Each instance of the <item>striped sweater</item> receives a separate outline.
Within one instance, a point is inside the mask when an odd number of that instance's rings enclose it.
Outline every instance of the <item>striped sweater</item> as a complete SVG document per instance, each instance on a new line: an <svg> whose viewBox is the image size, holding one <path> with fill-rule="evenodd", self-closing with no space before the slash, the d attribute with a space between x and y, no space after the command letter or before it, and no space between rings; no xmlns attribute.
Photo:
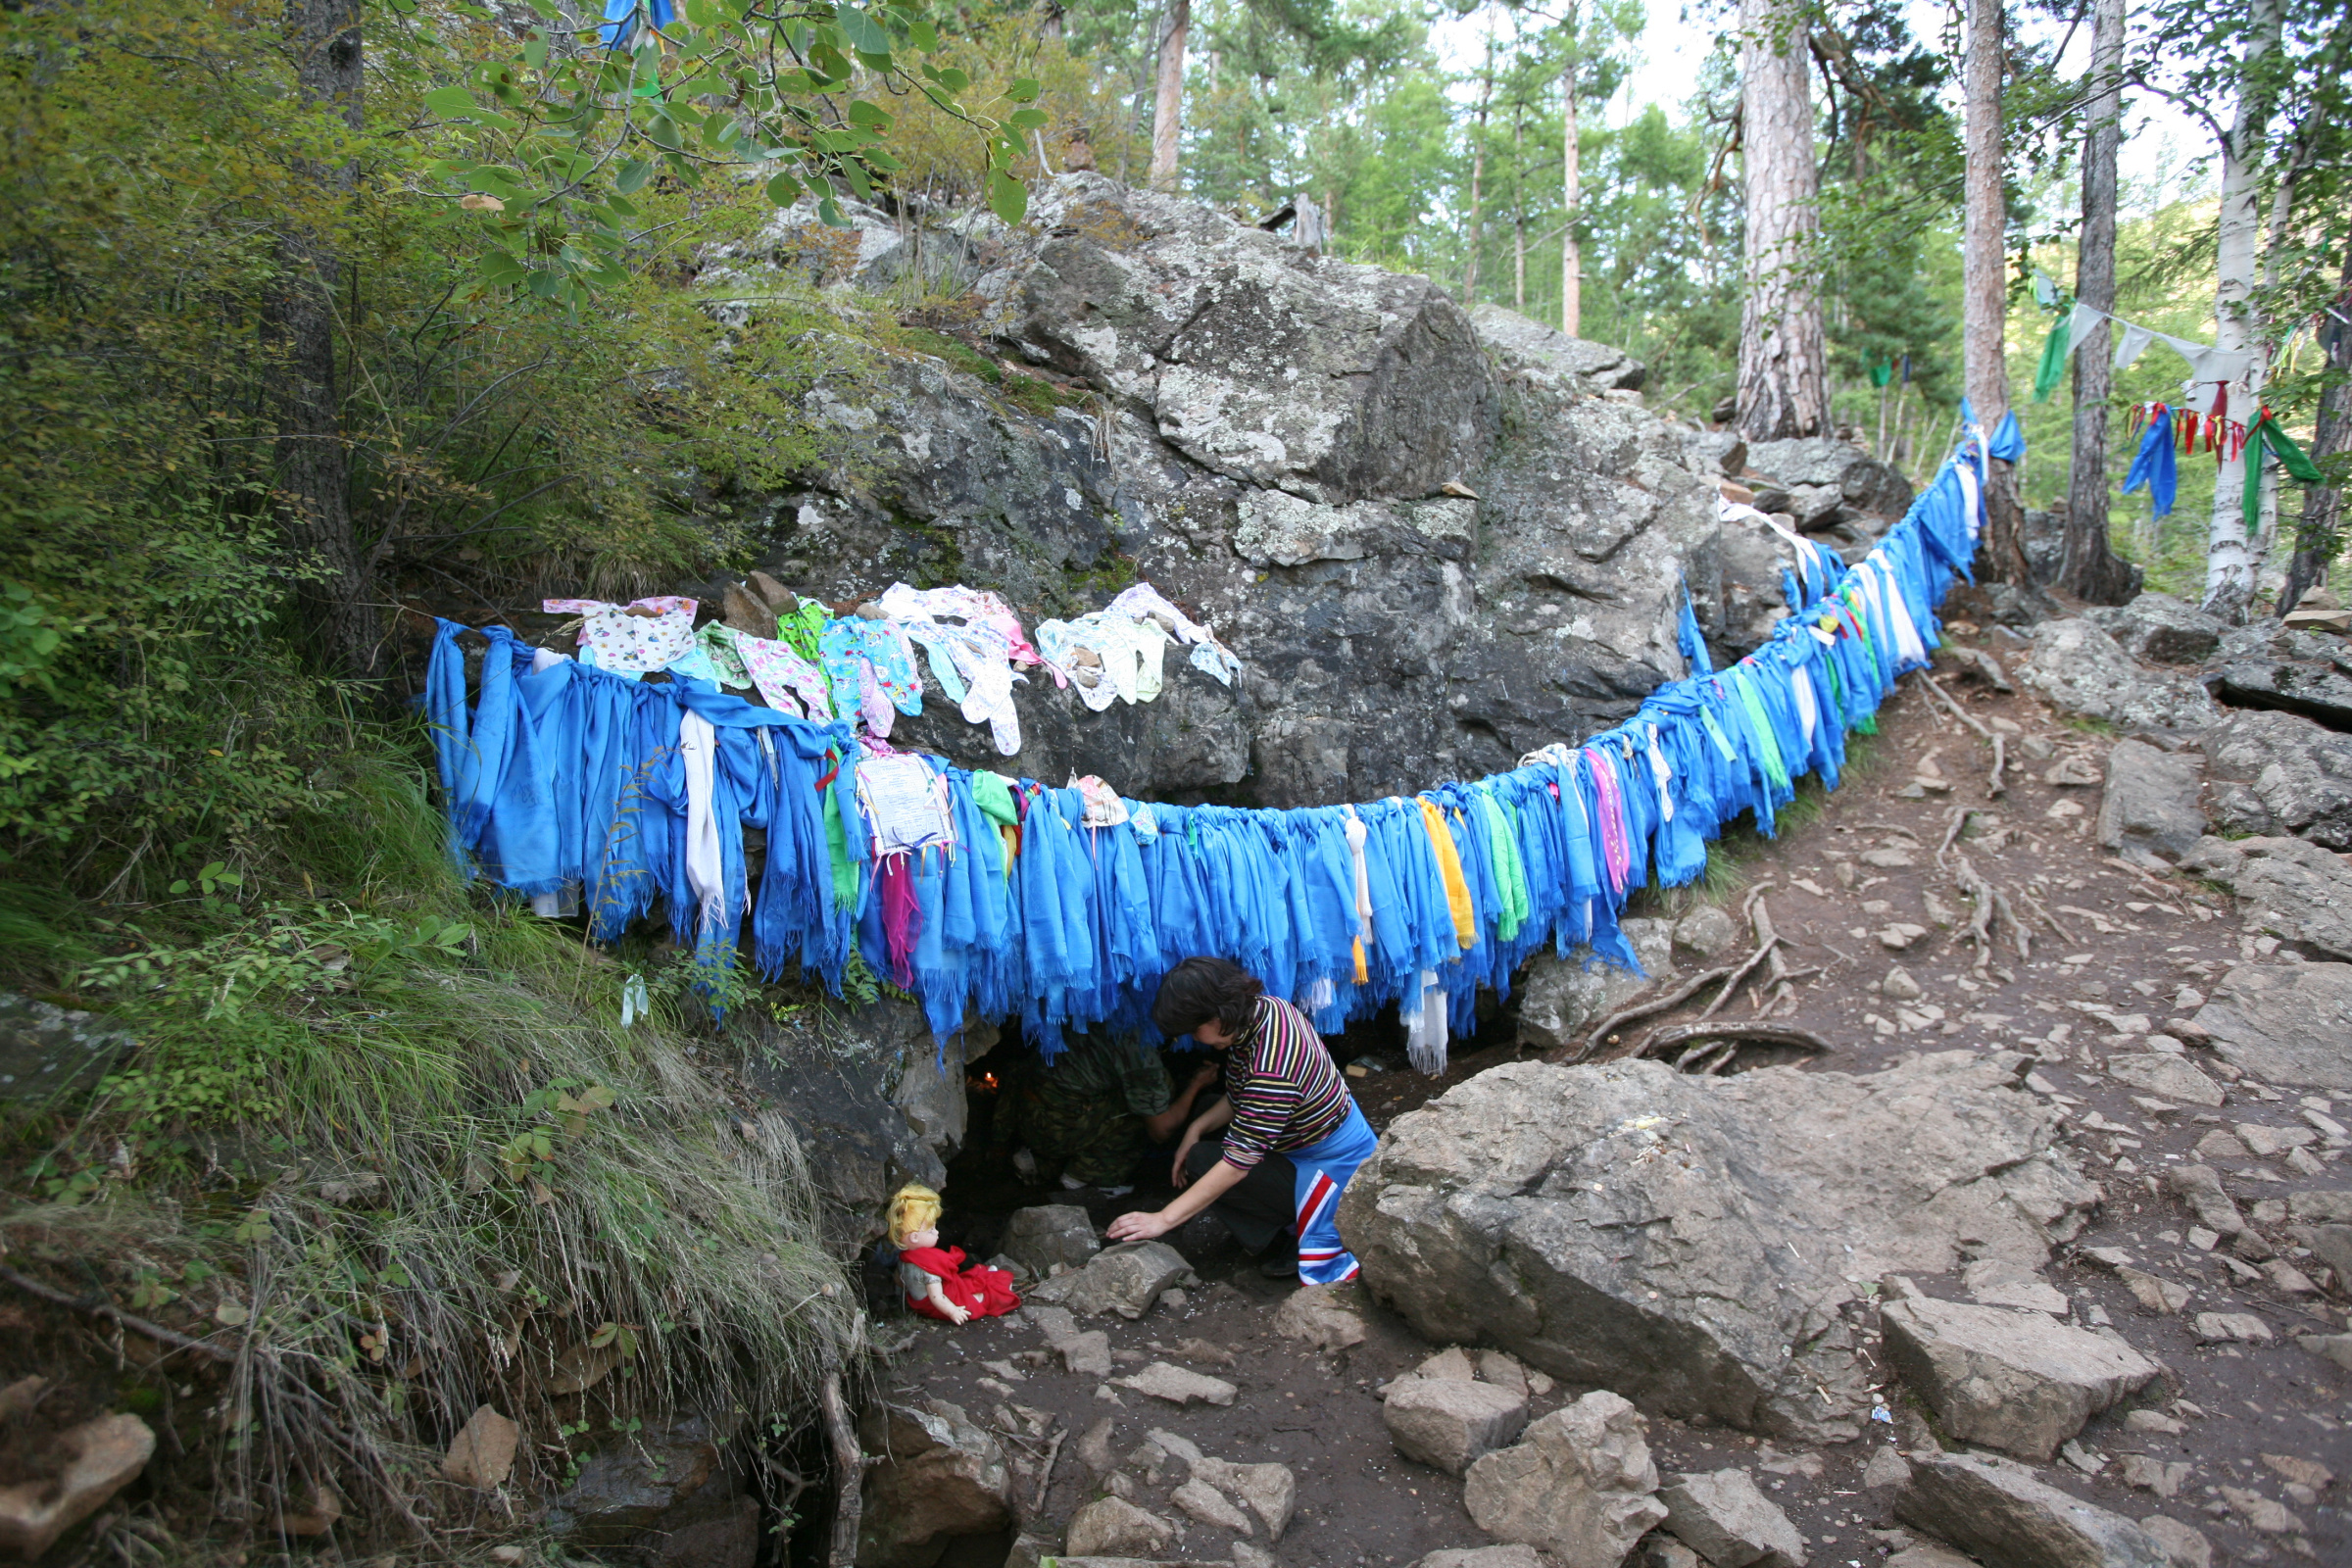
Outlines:
<svg viewBox="0 0 2352 1568"><path fill-rule="evenodd" d="M1319 1144L1345 1121L1353 1103L1335 1062L1307 1019L1291 1003L1260 996L1252 1029L1229 1048L1223 1085L1235 1110L1224 1136L1224 1160L1247 1171L1269 1152L1287 1152Z"/></svg>

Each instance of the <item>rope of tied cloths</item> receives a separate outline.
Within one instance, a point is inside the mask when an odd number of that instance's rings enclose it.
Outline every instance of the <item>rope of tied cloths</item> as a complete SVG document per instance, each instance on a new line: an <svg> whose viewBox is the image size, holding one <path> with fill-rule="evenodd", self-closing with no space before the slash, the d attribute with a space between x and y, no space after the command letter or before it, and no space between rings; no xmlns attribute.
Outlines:
<svg viewBox="0 0 2352 1568"><path fill-rule="evenodd" d="M915 995L943 1040L972 1019L1019 1019L1050 1053L1065 1027L1152 1030L1148 1006L1165 970L1198 952L1228 956L1329 1031L1394 1004L1407 1020L1417 1065L1442 1071L1447 1035L1473 1028L1480 988L1507 995L1513 971L1543 945L1640 970L1619 919L1627 897L1644 884L1683 885L1703 872L1709 841L1744 812L1766 833L1807 773L1837 785L1848 730L1865 729L1898 674L1925 664L1941 638L1935 609L1971 560L1981 526L1985 463L2021 447L2011 420L1989 437L1976 427L1897 523L1852 567L1822 550L1785 577L1790 612L1756 652L1718 671L1694 655L1691 674L1659 687L1624 721L1578 744L1551 743L1504 772L1353 806L1283 809L1146 805L1090 778L1059 787L954 766L853 730L761 707L690 675L651 684L531 649L498 625L470 702L460 624L441 622L425 690L455 856L463 868L553 914L578 909L601 942L661 906L678 942L714 971L733 963L747 937L753 969L772 980L795 964L839 992L853 959Z"/></svg>

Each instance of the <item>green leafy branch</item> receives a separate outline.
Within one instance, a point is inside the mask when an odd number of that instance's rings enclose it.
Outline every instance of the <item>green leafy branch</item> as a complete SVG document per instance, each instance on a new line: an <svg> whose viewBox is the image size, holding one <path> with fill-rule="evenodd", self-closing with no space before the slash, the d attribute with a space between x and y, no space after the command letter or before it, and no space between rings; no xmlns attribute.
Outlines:
<svg viewBox="0 0 2352 1568"><path fill-rule="evenodd" d="M962 105L968 74L919 58L942 48L936 27L907 3L853 4L811 0L683 0L680 14L659 28L645 11L618 23L573 25L554 0L528 0L542 22L515 52L469 67L460 81L424 93L423 109L459 132L426 167L438 196L481 217L480 277L491 288L516 290L575 308L626 281L629 252L645 239L646 215L634 198L656 178L692 188L713 174L755 181L779 208L814 193L822 221L845 226L832 180L865 200L903 165L886 147L895 118L879 99L916 94L980 133L987 148L986 198L1000 219L1018 223L1026 213L1027 190L1009 170L1022 153L1021 137L1047 123L1035 79L1017 79L1003 95L1013 107L999 120ZM461 5L462 14L487 22L490 12Z"/></svg>
<svg viewBox="0 0 2352 1568"><path fill-rule="evenodd" d="M497 1155L511 1182L531 1181L536 1199L547 1191L532 1173L537 1166L554 1164L562 1145L585 1135L591 1116L615 1104L618 1097L612 1089L572 1079L559 1080L524 1097L518 1114L528 1124L501 1148Z"/></svg>

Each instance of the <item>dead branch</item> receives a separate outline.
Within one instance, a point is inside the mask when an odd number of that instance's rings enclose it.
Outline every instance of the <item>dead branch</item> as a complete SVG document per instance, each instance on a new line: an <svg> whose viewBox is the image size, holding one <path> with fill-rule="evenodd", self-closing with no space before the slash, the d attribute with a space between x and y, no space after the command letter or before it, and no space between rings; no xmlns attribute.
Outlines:
<svg viewBox="0 0 2352 1568"><path fill-rule="evenodd" d="M1993 732L1979 720L1965 712L1957 703L1952 700L1926 670L1922 669L1918 672L1923 683L1944 706L1956 717L1982 737L1989 741L1993 738Z"/></svg>
<svg viewBox="0 0 2352 1568"><path fill-rule="evenodd" d="M1739 966L1714 999L1700 1013L1702 1019L1715 1015L1750 973L1777 947L1779 940L1776 936L1761 946Z"/></svg>
<svg viewBox="0 0 2352 1568"><path fill-rule="evenodd" d="M1959 648L1951 650L1960 660L1998 693L2007 694L2014 692L2014 688L2000 663L1989 654L1980 650Z"/></svg>
<svg viewBox="0 0 2352 1568"><path fill-rule="evenodd" d="M848 1407L839 1371L829 1371L820 1389L820 1403L835 1472L836 1507L828 1557L830 1568L855 1568L862 1512L862 1478L866 1465Z"/></svg>
<svg viewBox="0 0 2352 1568"><path fill-rule="evenodd" d="M1991 738L1993 757L1987 791L1988 798L1996 798L2002 795L2005 789L2004 773L2005 767L2005 737L1995 732Z"/></svg>
<svg viewBox="0 0 2352 1568"><path fill-rule="evenodd" d="M40 1299L112 1322L171 1348L189 1351L221 1363L235 1363L236 1352L169 1329L120 1309L99 1296L76 1297L24 1275L4 1265L0 1265L0 1280Z"/></svg>
<svg viewBox="0 0 2352 1568"><path fill-rule="evenodd" d="M2021 890L2020 896L2034 914L2054 933L2072 948L2079 948L2081 943L2066 926L2057 921L2052 913L2030 892Z"/></svg>
<svg viewBox="0 0 2352 1568"><path fill-rule="evenodd" d="M1825 1054L1835 1050L1826 1039L1812 1031L1782 1024L1729 1021L1660 1026L1643 1043L1639 1054L1648 1055L1673 1048L1707 1041L1727 1041L1796 1047Z"/></svg>
<svg viewBox="0 0 2352 1568"><path fill-rule="evenodd" d="M1621 1026L1670 1009L1683 1004L1706 986L1724 978L1732 973L1732 966L1727 965L1699 974L1672 993L1662 998L1630 1005L1606 1017L1588 1034L1574 1059L1580 1062ZM1551 1059L1556 1060L1565 1055L1569 1048L1563 1047Z"/></svg>
<svg viewBox="0 0 2352 1568"><path fill-rule="evenodd" d="M1031 1519L1043 1516L1058 1454L1068 1431L1067 1426L1056 1423L1042 1462L1035 1491L1027 1515Z"/></svg>

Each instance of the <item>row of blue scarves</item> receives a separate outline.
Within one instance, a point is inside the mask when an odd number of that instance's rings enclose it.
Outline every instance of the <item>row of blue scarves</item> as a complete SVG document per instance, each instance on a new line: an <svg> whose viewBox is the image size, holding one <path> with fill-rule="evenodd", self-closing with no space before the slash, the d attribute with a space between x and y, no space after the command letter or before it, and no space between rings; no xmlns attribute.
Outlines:
<svg viewBox="0 0 2352 1568"><path fill-rule="evenodd" d="M2007 420L1990 441L1973 437L1857 566L1800 541L1786 585L1791 613L1758 651L1716 672L1685 609L1691 675L1659 688L1625 722L1577 746L1549 746L1508 772L1367 804L1284 810L1129 804L1129 821L1090 826L1081 792L1021 781L1011 792L1018 831L1002 835L964 770L925 759L945 779L956 845L877 859L855 781L859 743L847 726L812 724L688 678L649 684L538 653L495 625L470 704L461 624L440 622L424 696L458 862L510 894L545 896L576 888L592 939L610 941L659 907L703 964L733 963L748 931L752 966L771 980L794 964L839 991L852 957L917 994L943 1039L970 1018L1022 1018L1033 1039L1053 1044L1063 1026L1152 1030L1148 1009L1161 975L1188 955L1228 956L1327 1029L1441 988L1451 1028L1470 1028L1479 987L1507 995L1514 970L1543 945L1639 969L1619 917L1635 888L1688 883L1703 871L1707 843L1744 812L1767 834L1805 772L1837 785L1848 729L1864 728L1896 678L1937 645L1936 604L1974 556L1987 457L2013 458L2022 444ZM687 884L688 833L716 833L723 889L699 899ZM689 713L710 724L714 751L699 809L679 740ZM756 879L746 830L765 837Z"/></svg>

